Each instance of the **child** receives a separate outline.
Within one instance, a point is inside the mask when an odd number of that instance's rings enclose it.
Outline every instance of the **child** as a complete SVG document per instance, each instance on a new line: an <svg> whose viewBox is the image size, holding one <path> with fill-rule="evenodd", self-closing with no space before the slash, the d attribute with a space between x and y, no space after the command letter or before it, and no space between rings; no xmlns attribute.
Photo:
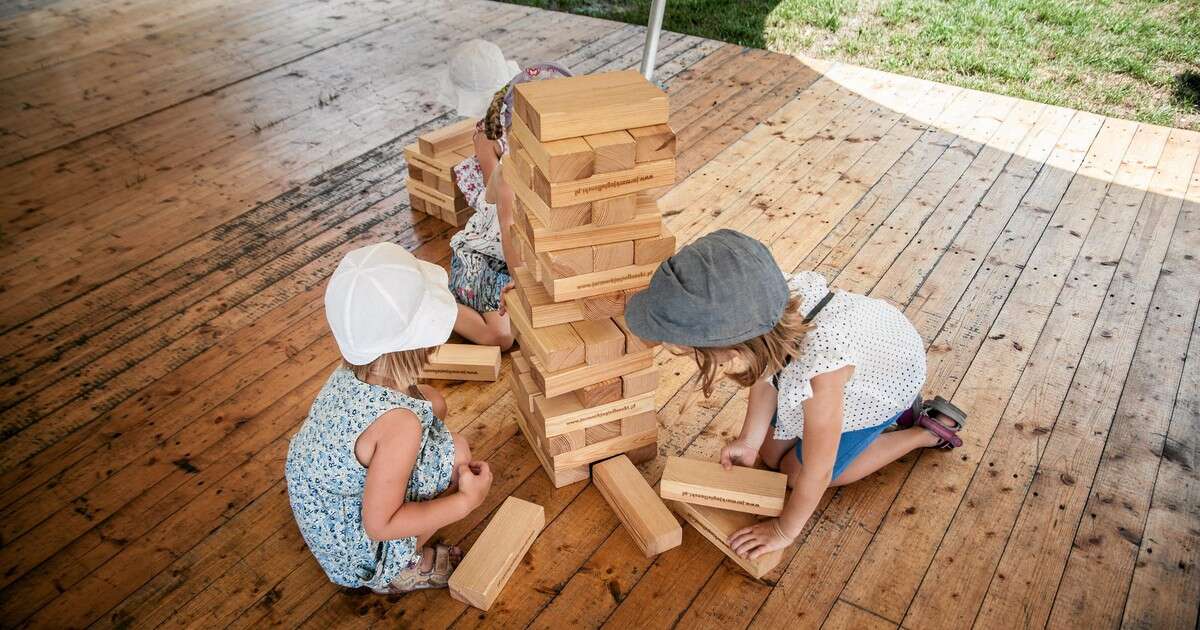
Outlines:
<svg viewBox="0 0 1200 630"><path fill-rule="evenodd" d="M333 273L325 293L326 315L344 361L326 381L289 448L285 474L291 507L304 540L332 582L347 587L368 587L381 594L444 587L462 554L457 548L427 544L437 529L462 519L485 499L493 479L487 463L473 460L463 437L450 433L439 418L446 413L445 401L435 389L415 382L430 348L446 341L453 325L456 307L443 268L420 260L396 244L382 243L348 252Z"/></svg>
<svg viewBox="0 0 1200 630"><path fill-rule="evenodd" d="M764 244L733 230L718 230L685 247L657 269L647 290L630 297L626 314L628 324L636 335L687 349L697 360L704 394L710 396L721 364L730 364L723 373L750 392L746 416L740 436L721 450L721 464L752 466L760 459L765 465L787 474L792 491L781 516L735 532L728 542L739 556L753 558L786 547L799 535L827 487L853 483L920 447L955 448L963 444L957 435L966 416L940 397L928 405L916 404L925 376L924 346L918 333L902 313L884 301L844 292L830 293L822 276L810 271L786 279ZM896 423L902 430L882 433Z"/></svg>
<svg viewBox="0 0 1200 630"><path fill-rule="evenodd" d="M504 351L514 343L510 323L501 300L502 293L511 283L508 264L519 265L520 255L511 241L512 209L515 202L513 191L499 174L501 161L508 149L506 135L511 123L513 86L526 81L570 75L566 70L553 64L537 64L523 71L494 93L485 114L479 122L473 139L475 155L455 166L456 180L467 201L476 211L450 243L452 249L450 287L459 303L455 332L476 343L500 346Z"/></svg>

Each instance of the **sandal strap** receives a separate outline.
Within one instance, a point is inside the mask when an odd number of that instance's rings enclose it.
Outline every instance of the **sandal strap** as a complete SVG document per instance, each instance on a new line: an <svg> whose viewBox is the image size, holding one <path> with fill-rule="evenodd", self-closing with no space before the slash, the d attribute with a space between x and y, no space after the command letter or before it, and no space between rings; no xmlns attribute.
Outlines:
<svg viewBox="0 0 1200 630"><path fill-rule="evenodd" d="M451 573L450 560L450 550L448 546L444 544L437 544L434 549L434 555L433 571L435 575L443 575L447 576Z"/></svg>
<svg viewBox="0 0 1200 630"><path fill-rule="evenodd" d="M957 434L957 430L961 429L961 425L955 428L947 427L935 419L927 415L921 415L917 421L917 425L938 437L942 441L934 447L939 448L954 448L961 447L963 443Z"/></svg>

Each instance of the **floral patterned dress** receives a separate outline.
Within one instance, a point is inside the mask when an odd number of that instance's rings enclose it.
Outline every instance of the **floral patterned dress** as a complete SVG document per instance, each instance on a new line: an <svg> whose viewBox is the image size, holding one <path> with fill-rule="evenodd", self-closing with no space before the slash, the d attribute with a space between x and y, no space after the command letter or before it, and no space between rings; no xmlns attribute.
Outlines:
<svg viewBox="0 0 1200 630"><path fill-rule="evenodd" d="M351 371L341 366L333 372L314 401L308 417L290 443L285 472L290 504L306 544L332 582L347 587L385 588L400 572L421 560L415 537L376 542L367 537L362 522L362 501L367 471L358 461L353 450L358 437L377 418L391 409L404 408L416 414L422 426L421 443L405 496L405 501L429 501L448 488L454 463L454 446L451 434L433 412L430 403L384 387L368 384L358 380Z"/></svg>
<svg viewBox="0 0 1200 630"><path fill-rule="evenodd" d="M502 248L499 221L496 205L486 201L484 194L486 185L478 158L473 156L455 166L456 180L466 200L476 211L460 231L451 238L452 260L449 286L457 301L481 313L499 310L500 292L511 279ZM507 153L507 144L503 136L499 141L503 153Z"/></svg>

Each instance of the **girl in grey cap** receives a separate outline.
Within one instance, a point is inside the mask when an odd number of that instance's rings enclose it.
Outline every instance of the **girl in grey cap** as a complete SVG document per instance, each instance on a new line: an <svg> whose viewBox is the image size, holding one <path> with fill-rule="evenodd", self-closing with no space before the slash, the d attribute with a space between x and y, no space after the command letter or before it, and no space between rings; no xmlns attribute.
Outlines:
<svg viewBox="0 0 1200 630"><path fill-rule="evenodd" d="M885 301L845 292L830 292L823 277L810 271L786 278L763 243L731 230L720 230L702 237L660 265L646 290L629 299L626 315L631 330L640 337L664 342L679 352L693 354L699 367L701 386L707 397L721 374L750 390L746 417L739 437L721 450L723 466L764 464L787 474L792 492L781 516L735 532L728 542L738 555L753 558L787 546L797 537L827 488L856 482L917 448L955 448L963 444L957 435L966 416L940 397L929 403L919 401L926 370L923 340L903 314ZM900 430L883 433L895 424Z"/></svg>

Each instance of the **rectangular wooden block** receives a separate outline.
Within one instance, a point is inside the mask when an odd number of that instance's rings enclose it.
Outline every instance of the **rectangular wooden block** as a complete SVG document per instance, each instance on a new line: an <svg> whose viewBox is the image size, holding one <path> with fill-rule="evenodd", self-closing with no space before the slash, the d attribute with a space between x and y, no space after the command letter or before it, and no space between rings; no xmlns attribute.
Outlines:
<svg viewBox="0 0 1200 630"><path fill-rule="evenodd" d="M628 325L624 316L613 318L614 322L622 332L625 338L625 352L636 352L656 347L662 342L645 340L637 336L630 330Z"/></svg>
<svg viewBox="0 0 1200 630"><path fill-rule="evenodd" d="M727 541L734 532L758 522L758 518L750 514L675 501L666 501L670 508L687 521L701 534L755 579L759 579L781 563L785 550L778 550L764 555L752 560L740 557L729 547Z"/></svg>
<svg viewBox="0 0 1200 630"><path fill-rule="evenodd" d="M646 556L653 556L680 545L682 540L682 529L678 521L654 491L627 456L622 455L593 465L592 470L594 483L635 543Z"/></svg>
<svg viewBox="0 0 1200 630"><path fill-rule="evenodd" d="M614 402L624 397L621 378L614 378L586 386L573 392L582 407L593 407L603 404Z"/></svg>
<svg viewBox="0 0 1200 630"><path fill-rule="evenodd" d="M552 230L564 230L574 227L586 226L592 222L592 202L587 202L565 206L558 208L552 208L534 191L532 182L541 177L536 167L523 168L523 166L510 172L506 170L507 181L512 189L519 208L524 213L536 217L539 222Z"/></svg>
<svg viewBox="0 0 1200 630"><path fill-rule="evenodd" d="M727 471L717 462L669 456L660 481L661 494L665 498L688 503L768 516L777 516L782 512L787 489L787 477L783 473L738 466Z"/></svg>
<svg viewBox="0 0 1200 630"><path fill-rule="evenodd" d="M420 371L421 378L435 379L481 381L496 381L499 376L501 360L500 348L496 346L484 346L469 344L444 344L431 351L427 364Z"/></svg>
<svg viewBox="0 0 1200 630"><path fill-rule="evenodd" d="M594 272L594 252L592 247L582 247L543 253L548 263L549 269L553 277L567 277Z"/></svg>
<svg viewBox="0 0 1200 630"><path fill-rule="evenodd" d="M634 167L635 163L636 144L634 139L626 130L618 130L599 134L588 135L583 138L591 148L594 154L594 173L603 173L626 170Z"/></svg>
<svg viewBox="0 0 1200 630"><path fill-rule="evenodd" d="M638 200L638 193L634 193L596 200L591 203L590 218L592 223L596 225L612 225L631 221L636 215Z"/></svg>
<svg viewBox="0 0 1200 630"><path fill-rule="evenodd" d="M556 470L565 470L603 460L644 446L654 446L657 442L657 430L631 435L619 435L613 438L589 444L585 447L555 456L553 462Z"/></svg>
<svg viewBox="0 0 1200 630"><path fill-rule="evenodd" d="M405 183L411 194L418 193L423 197L427 199L432 200L440 206L460 210L468 208L465 200L461 195L453 196L445 194L435 188L428 186L421 182L408 178Z"/></svg>
<svg viewBox="0 0 1200 630"><path fill-rule="evenodd" d="M471 144L477 120L473 119L465 119L418 137L418 143L421 153L433 157L437 157L452 154L454 150Z"/></svg>
<svg viewBox="0 0 1200 630"><path fill-rule="evenodd" d="M632 265L561 278L543 278L543 284L553 300L560 301L584 298L611 292L634 288L642 288L648 285L650 278L658 267L658 263L646 265Z"/></svg>
<svg viewBox="0 0 1200 630"><path fill-rule="evenodd" d="M626 294L622 292L613 292L580 299L574 302L579 304L583 315L582 319L599 319L617 317L624 315L626 303ZM546 297L548 300L550 294L546 293Z"/></svg>
<svg viewBox="0 0 1200 630"><path fill-rule="evenodd" d="M610 318L601 320L589 320L572 323L572 327L584 345L585 362L590 365L605 363L617 359L625 353L625 335Z"/></svg>
<svg viewBox="0 0 1200 630"><path fill-rule="evenodd" d="M587 225L561 230L550 229L534 212L525 212L518 206L514 213L514 221L526 235L533 250L537 253L658 236L661 232L662 217L655 202L639 204L634 219L625 223L605 226Z"/></svg>
<svg viewBox="0 0 1200 630"><path fill-rule="evenodd" d="M520 338L523 349L529 352L550 370L561 370L583 363L585 358L583 342L568 323L534 329L525 315L516 296L509 292L504 295L505 304L512 324Z"/></svg>
<svg viewBox="0 0 1200 630"><path fill-rule="evenodd" d="M543 440L531 427L534 422L532 415L523 412L519 407L516 420L520 430L554 486L558 488L589 479L590 475L590 468L585 464L559 470L554 467L553 456L548 453L549 447Z"/></svg>
<svg viewBox="0 0 1200 630"><path fill-rule="evenodd" d="M676 135L668 124L651 126L629 129L628 133L633 137L636 145L635 160L639 162L653 161L676 156Z"/></svg>
<svg viewBox="0 0 1200 630"><path fill-rule="evenodd" d="M548 447L548 452L551 457L582 448L587 445L586 429L581 429L554 436L547 437Z"/></svg>
<svg viewBox="0 0 1200 630"><path fill-rule="evenodd" d="M651 367L621 376L622 384L622 397L628 397L654 391L658 384L659 372L657 367Z"/></svg>
<svg viewBox="0 0 1200 630"><path fill-rule="evenodd" d="M619 242L593 246L593 271L598 272L627 267L634 264L634 241Z"/></svg>
<svg viewBox="0 0 1200 630"><path fill-rule="evenodd" d="M418 142L405 147L404 152L406 163L410 165L415 165L423 172L430 172L443 179L451 180L453 176L452 168L462 160L458 155L446 155L434 157L422 154Z"/></svg>
<svg viewBox="0 0 1200 630"><path fill-rule="evenodd" d="M623 355L620 359L604 364L590 365L586 364L558 371L549 371L536 355L529 358L532 368L532 373L540 391L549 397L556 396L582 388L582 387L653 366L653 353L649 350L636 353Z"/></svg>
<svg viewBox="0 0 1200 630"><path fill-rule="evenodd" d="M544 526L544 511L542 506L509 496L498 510L449 578L449 592L455 599L485 611L489 609Z"/></svg>
<svg viewBox="0 0 1200 630"><path fill-rule="evenodd" d="M516 293L525 318L530 320L531 325L536 328L581 321L587 317L585 312L586 306L579 301L554 302L541 284L535 278L526 265L514 268L514 277L516 286L512 292Z"/></svg>
<svg viewBox="0 0 1200 630"><path fill-rule="evenodd" d="M626 417L621 420L621 433L625 435L638 434L646 431L657 430L658 426L657 412L652 411L647 412Z"/></svg>
<svg viewBox="0 0 1200 630"><path fill-rule="evenodd" d="M556 183L547 181L535 172L535 178L532 183L534 192L551 208L569 206L637 192L643 190L669 185L674 182L675 172L675 159L662 160L635 164L633 168L596 174L584 179Z"/></svg>
<svg viewBox="0 0 1200 630"><path fill-rule="evenodd" d="M553 397L535 396L534 431L546 437L552 437L595 426L616 421L628 416L654 410L654 394L645 394L629 399L621 399L591 407L584 407L571 391Z"/></svg>
<svg viewBox="0 0 1200 630"><path fill-rule="evenodd" d="M634 264L644 264L661 262L674 254L676 247L676 239L673 233L669 232L665 226L660 236L634 241Z"/></svg>
<svg viewBox="0 0 1200 630"><path fill-rule="evenodd" d="M520 116L513 116L510 131L511 137L515 139L528 154L532 162L550 182L559 182L585 178L593 174L594 155L591 146L582 138L577 137L545 142L540 141L534 136Z"/></svg>
<svg viewBox="0 0 1200 630"><path fill-rule="evenodd" d="M621 436L622 420L615 421L593 426L585 429L585 444L590 445L600 443Z"/></svg>
<svg viewBox="0 0 1200 630"><path fill-rule="evenodd" d="M606 132L633 127L649 126L668 123L669 107L667 95L635 71L627 70L544 81L529 82L517 85L514 99L518 111L535 137L543 142Z"/></svg>

